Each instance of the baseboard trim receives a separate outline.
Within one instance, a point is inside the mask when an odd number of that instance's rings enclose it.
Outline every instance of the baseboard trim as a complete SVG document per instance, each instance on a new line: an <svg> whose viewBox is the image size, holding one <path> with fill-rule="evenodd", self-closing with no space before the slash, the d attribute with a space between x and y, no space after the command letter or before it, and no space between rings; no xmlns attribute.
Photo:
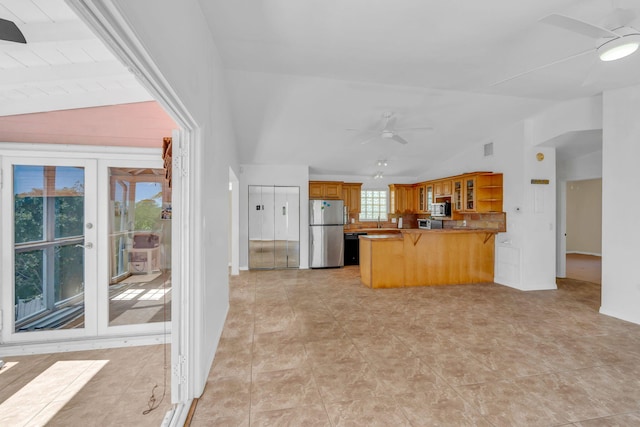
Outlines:
<svg viewBox="0 0 640 427"><path fill-rule="evenodd" d="M184 427L190 427L192 420L196 410L197 404L199 399L198 398L194 398L190 406L186 419L184 423Z"/></svg>
<svg viewBox="0 0 640 427"><path fill-rule="evenodd" d="M572 254L587 255L600 257L602 256L601 253L596 253L580 251L566 251L566 254Z"/></svg>
<svg viewBox="0 0 640 427"><path fill-rule="evenodd" d="M640 325L640 318L637 314L634 316L630 316L624 315L614 311L611 311L601 306L599 310L599 313L605 315L619 319L625 321Z"/></svg>

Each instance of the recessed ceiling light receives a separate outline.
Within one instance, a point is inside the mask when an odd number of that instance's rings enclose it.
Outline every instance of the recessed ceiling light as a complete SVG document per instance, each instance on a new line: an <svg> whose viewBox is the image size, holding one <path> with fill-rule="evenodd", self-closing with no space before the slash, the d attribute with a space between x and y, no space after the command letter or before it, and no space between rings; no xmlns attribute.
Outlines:
<svg viewBox="0 0 640 427"><path fill-rule="evenodd" d="M640 34L630 34L632 35L623 36L612 40L602 45L597 49L599 56L602 61L612 61L623 58L632 54L637 50L640 45Z"/></svg>

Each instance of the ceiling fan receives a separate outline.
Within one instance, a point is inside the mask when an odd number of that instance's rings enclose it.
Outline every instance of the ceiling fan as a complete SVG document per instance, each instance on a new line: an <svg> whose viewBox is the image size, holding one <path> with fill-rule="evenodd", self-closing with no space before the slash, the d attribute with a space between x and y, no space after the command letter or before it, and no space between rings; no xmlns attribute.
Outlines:
<svg viewBox="0 0 640 427"><path fill-rule="evenodd" d="M0 40L21 43L26 43L26 39L20 30L14 22L0 18Z"/></svg>
<svg viewBox="0 0 640 427"><path fill-rule="evenodd" d="M617 8L608 18L605 24L608 28L583 21L579 19L559 14L551 14L539 20L540 22L560 28L592 38L594 42L594 47L526 71L492 84L492 87L523 76L581 56L597 54L601 61L607 62L623 58L634 53L640 45L640 31L631 26L638 14L633 10Z"/></svg>
<svg viewBox="0 0 640 427"><path fill-rule="evenodd" d="M409 142L398 134L398 131L427 130L432 130L432 127L395 128L396 118L395 113L391 111L385 111L381 117L381 121L382 127L378 130L371 130L349 129L347 130L356 131L361 131L366 138L360 142L362 144L366 144L379 138L392 140L404 145Z"/></svg>

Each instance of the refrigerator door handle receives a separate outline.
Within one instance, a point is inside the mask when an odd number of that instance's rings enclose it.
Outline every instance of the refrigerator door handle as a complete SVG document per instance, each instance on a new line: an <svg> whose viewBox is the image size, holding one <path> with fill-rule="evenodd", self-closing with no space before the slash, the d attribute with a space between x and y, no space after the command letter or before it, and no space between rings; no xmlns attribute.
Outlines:
<svg viewBox="0 0 640 427"><path fill-rule="evenodd" d="M283 206L282 209L282 215L285 216L286 216L286 206Z"/></svg>

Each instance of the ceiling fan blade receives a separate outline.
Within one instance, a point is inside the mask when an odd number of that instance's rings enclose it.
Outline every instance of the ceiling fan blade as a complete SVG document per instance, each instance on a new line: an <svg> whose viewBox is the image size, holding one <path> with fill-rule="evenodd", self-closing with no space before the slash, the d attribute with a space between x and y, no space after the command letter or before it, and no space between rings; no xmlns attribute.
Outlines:
<svg viewBox="0 0 640 427"><path fill-rule="evenodd" d="M380 132L377 130L358 129L354 128L347 128L344 130L354 132L360 132L364 134L376 134Z"/></svg>
<svg viewBox="0 0 640 427"><path fill-rule="evenodd" d="M376 135L365 139L360 142L360 144L364 144L363 145L373 141L379 138L379 135Z"/></svg>
<svg viewBox="0 0 640 427"><path fill-rule="evenodd" d="M432 130L435 128L431 127L410 127L408 128L397 128L394 130L399 131L406 131L423 130Z"/></svg>
<svg viewBox="0 0 640 427"><path fill-rule="evenodd" d="M391 139L404 145L408 144L408 141L397 135L394 135Z"/></svg>
<svg viewBox="0 0 640 427"><path fill-rule="evenodd" d="M600 38L617 38L620 36L612 31L568 16L557 14L552 14L540 19L540 22L545 23L593 38L597 39Z"/></svg>
<svg viewBox="0 0 640 427"><path fill-rule="evenodd" d="M521 77L535 72L569 60L588 54L590 54L596 51L596 49L592 48L560 59L528 70L499 81L491 84L490 86L492 87L500 85Z"/></svg>
<svg viewBox="0 0 640 427"><path fill-rule="evenodd" d="M22 43L26 43L26 39L20 30L14 22L3 19L0 18L0 40L4 40L14 42Z"/></svg>

